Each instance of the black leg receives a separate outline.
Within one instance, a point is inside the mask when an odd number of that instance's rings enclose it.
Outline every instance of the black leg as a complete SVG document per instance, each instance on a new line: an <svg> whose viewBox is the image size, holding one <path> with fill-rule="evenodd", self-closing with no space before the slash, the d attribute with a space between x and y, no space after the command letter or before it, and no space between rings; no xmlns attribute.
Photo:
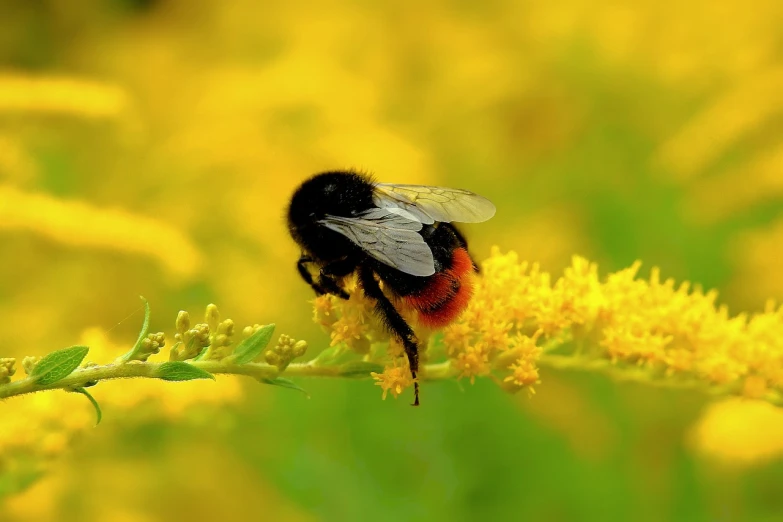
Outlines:
<svg viewBox="0 0 783 522"><path fill-rule="evenodd" d="M355 271L358 265L358 261L354 258L350 257L331 262L321 267L321 275L324 276L344 277Z"/></svg>
<svg viewBox="0 0 783 522"><path fill-rule="evenodd" d="M341 298L346 300L350 297L339 285L336 278L343 278L356 270L357 266L357 261L350 257L332 262L321 267L319 282L324 289L333 294Z"/></svg>
<svg viewBox="0 0 783 522"><path fill-rule="evenodd" d="M376 301L376 310L388 329L401 340L409 362L411 374L414 380L414 406L419 406L419 387L417 379L418 367L418 347L414 332L388 299L380 288L375 278L373 270L364 263L360 268L359 276L361 284L366 296Z"/></svg>
<svg viewBox="0 0 783 522"><path fill-rule="evenodd" d="M342 299L347 300L350 298L350 295L341 288L336 280L332 277L327 275L321 274L318 284L325 292L338 296Z"/></svg>
<svg viewBox="0 0 783 522"><path fill-rule="evenodd" d="M302 254L299 259L297 263L297 269L301 277L307 284L313 288L317 295L322 295L327 293L320 285L314 282L312 276L307 267L307 264L313 261L309 256Z"/></svg>
<svg viewBox="0 0 783 522"><path fill-rule="evenodd" d="M317 295L330 294L336 295L343 299L349 299L350 296L341 288L332 274L325 271L325 269L332 265L328 265L322 269L317 282L313 280L312 275L306 266L314 260L307 255L302 254L297 263L297 270L304 281L311 286ZM333 274L342 276L350 273L353 269L343 274ZM344 269L342 266L338 268Z"/></svg>

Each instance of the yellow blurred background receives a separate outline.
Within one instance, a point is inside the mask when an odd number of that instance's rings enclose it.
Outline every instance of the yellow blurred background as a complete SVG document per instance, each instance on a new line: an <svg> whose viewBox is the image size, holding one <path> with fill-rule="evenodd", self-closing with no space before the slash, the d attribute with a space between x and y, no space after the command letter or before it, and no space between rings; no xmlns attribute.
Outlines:
<svg viewBox="0 0 783 522"><path fill-rule="evenodd" d="M0 19L0 357L39 355L76 342L89 342L96 362L109 361L134 339L141 320L139 294L152 303L153 329L171 332L178 309L199 313L211 301L238 323L276 322L279 330L323 347L329 340L311 321L310 292L294 271L297 250L285 232L284 209L293 187L316 171L343 167L372 171L381 181L466 187L494 200L499 213L488 223L465 228L479 260L496 244L557 273L578 253L598 262L604 274L640 260L661 267L663 275L717 289L733 313L762 309L767 298L783 299L783 294L783 38L783 3L775 0L656 2L466 0L382 3L349 1L271 3L246 0L1 0ZM544 373L536 397L506 395L490 382L428 384L425 407L414 412L403 399L382 401L372 382L301 381L312 396L227 378L214 383L103 383L92 392L104 406L104 423L92 430L93 413L83 397L54 392L0 403L0 521L329 520L685 520L690 521L783 520L782 420L779 413L751 403L709 405L704 397L613 383L598 376Z"/></svg>

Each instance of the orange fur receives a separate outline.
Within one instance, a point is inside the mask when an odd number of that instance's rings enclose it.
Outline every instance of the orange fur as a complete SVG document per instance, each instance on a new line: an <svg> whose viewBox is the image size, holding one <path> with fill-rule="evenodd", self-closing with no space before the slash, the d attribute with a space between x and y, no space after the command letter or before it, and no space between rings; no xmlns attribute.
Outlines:
<svg viewBox="0 0 783 522"><path fill-rule="evenodd" d="M467 251L462 248L454 249L452 257L452 267L448 269L433 275L423 290L417 293L404 297L406 304L418 311L418 318L420 324L429 328L442 328L457 318L467 305L473 293L473 263ZM455 292L454 286L458 286Z"/></svg>

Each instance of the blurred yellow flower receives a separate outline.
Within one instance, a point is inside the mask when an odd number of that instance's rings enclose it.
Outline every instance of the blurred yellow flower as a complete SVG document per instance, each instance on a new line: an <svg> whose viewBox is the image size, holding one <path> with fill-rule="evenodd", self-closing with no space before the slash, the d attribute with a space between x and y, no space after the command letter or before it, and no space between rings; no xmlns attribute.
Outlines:
<svg viewBox="0 0 783 522"><path fill-rule="evenodd" d="M783 252L783 216L765 227L744 232L735 239L732 250L734 260L737 266L737 274L731 288L731 293L746 302L752 303L757 302L765 296L774 295L783 295L783 273L780 269L780 259ZM763 273L763 277L758 276Z"/></svg>
<svg viewBox="0 0 783 522"><path fill-rule="evenodd" d="M24 146L22 142L12 136L0 134L0 177L17 183L24 182L29 182L35 178L37 170L34 160Z"/></svg>
<svg viewBox="0 0 783 522"><path fill-rule="evenodd" d="M694 450L698 453L727 465L741 467L762 463L778 457L783 453L783 410L766 402L741 398L732 398L714 403L707 407L691 431L689 438Z"/></svg>
<svg viewBox="0 0 783 522"><path fill-rule="evenodd" d="M731 217L751 209L755 206L777 201L783 194L783 141L771 150L760 153L749 161L716 175L703 178L691 184L688 190L689 201L687 209L689 218L698 223L712 223L724 221Z"/></svg>
<svg viewBox="0 0 783 522"><path fill-rule="evenodd" d="M62 200L48 195L28 193L9 186L0 186L0 229L29 231L68 245L80 247L98 247L143 255L155 259L173 274L183 277L192 277L201 269L202 255L188 237L170 225L150 217L136 215L124 210L99 208L84 202Z"/></svg>
<svg viewBox="0 0 783 522"><path fill-rule="evenodd" d="M23 113L68 114L82 117L103 118L117 116L128 107L128 99L124 90L118 86L100 82L77 78L52 76L34 76L9 73L0 73L0 113Z"/></svg>
<svg viewBox="0 0 783 522"><path fill-rule="evenodd" d="M45 465L46 461L63 453L70 445L70 441L95 423L95 413L92 406L80 394L43 392L15 398L3 404L3 413L0 417L0 469L6 472L13 467L13 462L20 460L34 469ZM218 376L218 384L195 381L172 383L157 379L132 379L121 382L105 382L90 390L105 411L123 412L122 416L114 415L115 418L131 419L138 418L155 418L168 421L180 419L187 410L195 406L216 406L238 401L242 396L242 389L237 377ZM90 362L109 363L129 347L114 344L101 329L91 328L83 332L80 343L90 346Z"/></svg>
<svg viewBox="0 0 783 522"><path fill-rule="evenodd" d="M777 114L783 111L783 69L778 68L764 71L745 79L734 89L723 95L678 133L671 137L660 151L660 159L680 178L684 180L703 174L705 168L739 139Z"/></svg>

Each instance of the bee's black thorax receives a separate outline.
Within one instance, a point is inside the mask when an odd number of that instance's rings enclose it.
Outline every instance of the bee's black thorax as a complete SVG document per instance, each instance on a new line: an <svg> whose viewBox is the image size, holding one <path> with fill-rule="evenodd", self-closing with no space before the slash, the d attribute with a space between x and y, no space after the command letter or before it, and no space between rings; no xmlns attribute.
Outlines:
<svg viewBox="0 0 783 522"><path fill-rule="evenodd" d="M322 226L318 221L329 215L349 217L373 208L373 181L367 176L352 172L327 172L318 175L304 182L295 192L290 203L287 217L289 230L293 238L301 247L318 261L327 262L346 257L361 255L361 249L344 236Z"/></svg>

